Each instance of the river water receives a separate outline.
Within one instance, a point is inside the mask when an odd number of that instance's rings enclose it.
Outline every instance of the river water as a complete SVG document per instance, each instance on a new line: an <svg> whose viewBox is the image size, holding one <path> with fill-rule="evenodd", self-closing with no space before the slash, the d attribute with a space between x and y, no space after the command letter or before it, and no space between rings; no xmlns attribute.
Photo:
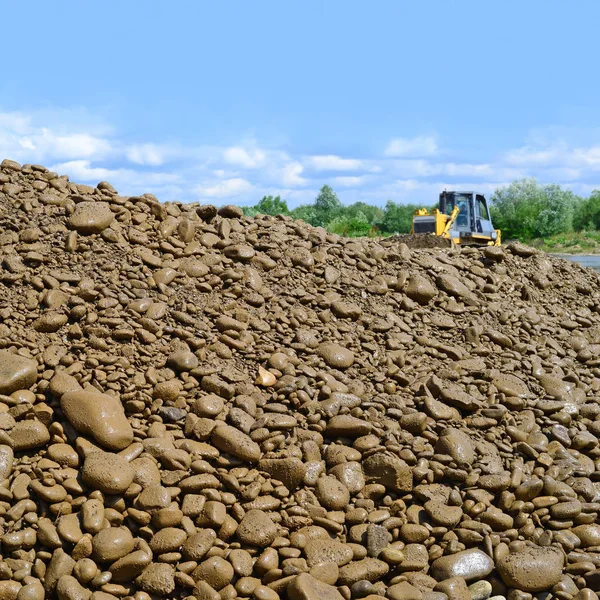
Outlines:
<svg viewBox="0 0 600 600"><path fill-rule="evenodd" d="M576 262L577 262L584 266L589 267L595 270L600 272L600 255L573 255L555 254L555 256Z"/></svg>

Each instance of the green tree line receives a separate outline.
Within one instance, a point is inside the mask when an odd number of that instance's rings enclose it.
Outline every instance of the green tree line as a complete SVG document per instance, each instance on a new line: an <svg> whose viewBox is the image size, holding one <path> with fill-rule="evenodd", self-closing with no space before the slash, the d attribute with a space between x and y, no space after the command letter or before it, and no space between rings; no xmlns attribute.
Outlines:
<svg viewBox="0 0 600 600"><path fill-rule="evenodd" d="M556 184L540 184L534 179L522 179L495 190L490 199L491 211L494 226L502 230L503 239L518 239L526 241L574 232L594 232L600 229L600 190L593 191L589 197L583 198ZM258 214L276 215L281 214L304 220L312 225L324 227L330 232L353 237L397 234L410 232L414 210L423 205L411 204L401 204L388 200L383 208L363 202L344 205L330 186L324 185L313 203L302 205L290 210L287 202L279 196L265 196L256 205L244 208L244 214L251 216Z"/></svg>

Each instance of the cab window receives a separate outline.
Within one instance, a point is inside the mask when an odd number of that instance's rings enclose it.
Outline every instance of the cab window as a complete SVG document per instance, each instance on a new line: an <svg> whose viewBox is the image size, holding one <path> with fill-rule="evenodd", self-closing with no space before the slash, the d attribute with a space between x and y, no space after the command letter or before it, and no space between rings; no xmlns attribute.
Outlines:
<svg viewBox="0 0 600 600"><path fill-rule="evenodd" d="M479 214L480 218L481 218L485 220L489 220L489 215L486 203L484 197L480 195L477 195L477 202Z"/></svg>

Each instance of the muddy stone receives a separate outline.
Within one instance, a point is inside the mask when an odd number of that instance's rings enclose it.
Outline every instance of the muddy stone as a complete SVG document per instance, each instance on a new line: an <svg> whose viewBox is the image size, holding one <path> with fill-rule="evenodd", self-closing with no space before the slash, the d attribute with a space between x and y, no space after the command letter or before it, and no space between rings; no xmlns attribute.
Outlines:
<svg viewBox="0 0 600 600"><path fill-rule="evenodd" d="M133 440L133 432L131 426L126 417L121 403L119 399L108 395L87 391L73 391L65 393L61 398L61 406L68 421L80 432L91 437L102 446L108 450L117 451L122 450L131 444Z"/></svg>
<svg viewBox="0 0 600 600"><path fill-rule="evenodd" d="M539 592L550 589L561 580L564 563L564 555L558 548L529 545L519 551L510 553L497 561L497 569L502 579L507 586L529 592Z"/></svg>
<svg viewBox="0 0 600 600"><path fill-rule="evenodd" d="M37 363L30 359L2 350L0 353L0 394L8 395L20 389L28 389L35 383L37 376Z"/></svg>
<svg viewBox="0 0 600 600"><path fill-rule="evenodd" d="M96 451L88 455L85 459L82 469L82 478L85 483L93 489L96 489L108 494L121 494L126 491L133 481L135 473L132 467L120 455L100 451Z"/></svg>
<svg viewBox="0 0 600 600"><path fill-rule="evenodd" d="M110 226L115 216L110 209L110 204L103 202L82 202L77 205L73 214L69 220L69 225L80 233L85 234L89 234L100 233Z"/></svg>
<svg viewBox="0 0 600 600"><path fill-rule="evenodd" d="M251 510L245 514L237 528L236 533L237 537L244 543L253 546L266 547L270 545L277 535L277 528L267 513L261 510Z"/></svg>

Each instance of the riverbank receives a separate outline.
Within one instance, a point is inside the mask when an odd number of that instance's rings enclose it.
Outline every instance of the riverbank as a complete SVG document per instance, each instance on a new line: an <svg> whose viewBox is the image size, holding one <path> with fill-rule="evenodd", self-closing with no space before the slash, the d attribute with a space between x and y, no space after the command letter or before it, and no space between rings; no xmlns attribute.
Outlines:
<svg viewBox="0 0 600 600"><path fill-rule="evenodd" d="M549 253L553 253L575 255L583 254L588 255L600 254L600 232L575 232L559 234L546 238L535 239L525 243Z"/></svg>

